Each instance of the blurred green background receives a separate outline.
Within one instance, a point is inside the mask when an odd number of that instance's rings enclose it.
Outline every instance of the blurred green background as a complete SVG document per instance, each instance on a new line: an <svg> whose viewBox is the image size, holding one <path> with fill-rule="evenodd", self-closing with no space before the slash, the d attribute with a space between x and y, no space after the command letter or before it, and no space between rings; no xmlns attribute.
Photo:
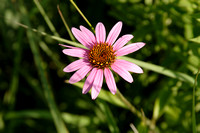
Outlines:
<svg viewBox="0 0 200 133"><path fill-rule="evenodd" d="M83 95L81 90L84 82L84 80L74 85L66 83L65 80L69 79L72 73L65 73L62 71L65 66L76 59L63 54L59 43L65 44L63 40L53 37L53 35L64 39L71 40L69 35L58 12L57 6L58 4L69 27L78 27L81 25L90 28L74 7L68 0L39 0L28 1L22 0L1 0L0 9L0 101L0 132L5 133L43 133L68 132L95 133L116 132L129 133L134 132L129 124L133 124L140 133L191 133L193 130L192 125L195 121L192 118L192 108L193 88L196 88L196 103L195 107L196 117L196 124L195 129L200 133L200 86L199 84L200 78L197 78L197 88L194 84L196 74L200 66L200 24L200 0L100 0L96 1L92 0L76 0L74 1L94 27L99 22L103 22L108 32L117 21L123 21L123 27L120 36L127 34L133 34L134 38L130 42L145 42L147 46L136 52L128 55L129 59L142 67L145 73L141 74L132 74L135 83L130 84L115 74L118 89L129 102L135 107L137 111L130 108L125 103L120 100L119 95L113 95L109 92L105 82L99 96L95 101L91 100L90 94ZM38 32L33 31L25 28L26 26ZM49 35L43 35L39 32L45 32Z"/></svg>

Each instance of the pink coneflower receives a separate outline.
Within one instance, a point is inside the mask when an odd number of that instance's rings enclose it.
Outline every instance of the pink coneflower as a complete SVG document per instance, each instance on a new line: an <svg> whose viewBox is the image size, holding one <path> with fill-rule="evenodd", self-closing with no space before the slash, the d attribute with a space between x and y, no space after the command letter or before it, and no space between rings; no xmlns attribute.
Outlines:
<svg viewBox="0 0 200 133"><path fill-rule="evenodd" d="M89 74L84 84L82 92L85 95L92 87L91 94L92 99L96 99L101 89L103 81L103 75L105 76L106 82L108 87L112 94L115 94L117 89L114 77L111 71L112 70L121 76L125 80L132 84L133 80L131 75L128 71L136 73L143 73L143 71L140 67L133 63L123 60L117 58L117 57L129 54L138 50L146 44L142 42L133 43L126 46L123 46L134 37L130 34L124 35L116 41L116 40L119 35L121 31L122 26L122 22L116 23L109 33L106 40L106 31L104 26L100 21L96 26L95 31L95 35L89 30L83 26L80 26L80 30L76 28L72 28L72 32L76 39L82 44L86 47L86 49L63 45L62 46L69 48L62 50L64 54L75 57L80 57L81 59L75 61L70 64L63 69L64 72L71 72L76 71L69 80L69 83L73 84L81 80L89 73Z"/></svg>

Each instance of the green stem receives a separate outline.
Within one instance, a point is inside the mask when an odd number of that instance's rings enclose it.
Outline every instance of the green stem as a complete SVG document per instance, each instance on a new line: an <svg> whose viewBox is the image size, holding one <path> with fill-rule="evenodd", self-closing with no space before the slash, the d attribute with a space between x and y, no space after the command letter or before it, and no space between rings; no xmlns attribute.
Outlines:
<svg viewBox="0 0 200 133"><path fill-rule="evenodd" d="M46 36L58 41L72 45L76 47L85 48L85 49L87 48L79 43L75 42L65 39L62 38L57 36L53 36L41 31L36 30L38 29L30 28L30 27L26 25L21 23L15 22L16 24L26 29L30 30L34 32L40 33L41 35Z"/></svg>
<svg viewBox="0 0 200 133"><path fill-rule="evenodd" d="M34 59L40 76L39 76L42 83L42 86L44 90L44 92L48 105L50 109L51 114L54 120L58 133L68 133L68 132L67 128L66 128L64 123L56 106L56 103L55 103L52 91L46 77L44 67L43 69L41 62L42 64L42 60L40 59L39 52L38 48L35 42L34 41L32 33L33 32L27 31L27 35L29 39L29 41L33 55L34 55Z"/></svg>
<svg viewBox="0 0 200 133"><path fill-rule="evenodd" d="M92 25L91 24L84 15L78 7L73 0L70 0L70 1L79 13L90 27L95 34L95 31Z"/></svg>
<svg viewBox="0 0 200 133"><path fill-rule="evenodd" d="M145 115L144 115L133 106L121 93L119 90L116 92L117 97L127 106L132 113L136 115L140 118L142 119L140 120L146 120L144 121L145 123L146 124L150 126L151 126L151 121L147 118L146 117Z"/></svg>
<svg viewBox="0 0 200 133"><path fill-rule="evenodd" d="M19 38L15 44L16 47L15 52L14 50L16 56L14 56L14 61L13 74L11 80L10 86L8 91L7 92L6 94L5 92L4 99L4 103L8 105L9 109L13 109L15 105L16 96L17 90L18 92L19 76L20 66L22 54L22 49L21 45L23 38L24 35L22 30L20 30L18 34L17 38Z"/></svg>
<svg viewBox="0 0 200 133"><path fill-rule="evenodd" d="M200 67L198 71L199 72L197 72L194 84L193 91L193 97L192 110L192 123L193 133L194 133L198 132L196 130L196 121L195 108L195 97L196 93L195 95L195 89L197 85L197 82L198 76L200 72Z"/></svg>
<svg viewBox="0 0 200 133"><path fill-rule="evenodd" d="M47 76L44 67L42 65L43 62L40 56L40 55L37 43L35 37L31 31L29 30L26 31L28 39L33 55L37 70L38 70L39 76L42 86L44 90L44 94L48 105L56 127L58 133L69 133L69 132L64 123L60 113L56 105L50 85L47 79ZM29 27L30 24L29 19L25 16L27 16L27 12L26 8L22 7L21 10L22 13L25 14L24 21Z"/></svg>
<svg viewBox="0 0 200 133"><path fill-rule="evenodd" d="M46 22L50 29L53 33L54 35L59 37L59 35L56 31L55 27L54 26L45 12L43 8L39 2L37 1L39 0L33 0L41 14Z"/></svg>
<svg viewBox="0 0 200 133"><path fill-rule="evenodd" d="M57 5L57 8L60 16L67 30L70 37L72 41L75 41L75 39L71 32L71 31L63 16L61 11L59 7L59 5Z"/></svg>

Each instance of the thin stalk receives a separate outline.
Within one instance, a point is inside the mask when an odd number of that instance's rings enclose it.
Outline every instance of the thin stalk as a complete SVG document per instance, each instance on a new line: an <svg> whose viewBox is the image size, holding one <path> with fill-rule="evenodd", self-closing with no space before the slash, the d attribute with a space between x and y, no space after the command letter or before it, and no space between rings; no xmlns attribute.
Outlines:
<svg viewBox="0 0 200 133"><path fill-rule="evenodd" d="M92 25L91 24L81 11L78 7L73 0L70 0L70 1L72 4L83 18L90 27L93 32L95 33L95 31Z"/></svg>
<svg viewBox="0 0 200 133"><path fill-rule="evenodd" d="M71 31L66 21L65 20L59 7L59 5L57 5L57 8L60 16L65 26L70 37L72 41L76 41L75 40L74 36L73 36Z"/></svg>
<svg viewBox="0 0 200 133"><path fill-rule="evenodd" d="M135 126L134 127L133 123L131 123L130 126L134 133L139 133Z"/></svg>
<svg viewBox="0 0 200 133"><path fill-rule="evenodd" d="M132 113L136 115L140 118L142 119L140 120L145 120L145 122L146 124L150 126L151 125L151 121L147 118L143 115L142 114L142 113L135 108L121 93L119 90L116 92L117 97L127 106ZM143 118L145 117L145 119Z"/></svg>
<svg viewBox="0 0 200 133"><path fill-rule="evenodd" d="M18 26L19 24L19 26L32 31L35 32L42 34L40 35L46 36L58 41L72 45L76 47L78 47L86 49L86 47L85 47L79 43L75 42L65 39L62 38L57 36L50 35L44 32L40 31L36 30L38 29L30 28L30 27L26 25L21 23L15 22Z"/></svg>
<svg viewBox="0 0 200 133"><path fill-rule="evenodd" d="M33 38L32 32L28 31L27 32L27 36L28 36L31 49L34 56L35 63L38 70L40 79L42 83L42 86L44 90L44 94L46 98L48 105L50 109L51 114L54 120L55 125L58 132L59 133L68 133L68 131L61 117L60 113L57 108L53 95L53 93L48 82L46 77L44 68L42 66L42 60L40 59L39 52L38 48Z"/></svg>
<svg viewBox="0 0 200 133"><path fill-rule="evenodd" d="M59 35L56 30L54 26L45 12L43 8L39 2L38 0L33 0L41 14L46 22L48 26L53 33L54 35L59 37Z"/></svg>
<svg viewBox="0 0 200 133"><path fill-rule="evenodd" d="M193 133L194 133L198 132L196 130L196 121L195 108L195 94L196 96L195 92L195 88L196 90L198 76L200 72L200 67L198 71L199 72L197 72L194 84L193 91L193 96L192 109L192 125Z"/></svg>
<svg viewBox="0 0 200 133"><path fill-rule="evenodd" d="M66 127L59 111L56 105L56 103L54 99L53 93L50 86L49 81L48 83L46 72L44 67L42 66L43 62L40 56L40 55L37 43L35 37L31 31L29 30L28 29L26 33L28 38L28 39L34 59L41 83L44 90L44 95L46 99L48 105L56 128L58 133L69 133L68 129ZM21 12L27 16L28 15L27 12L26 8L22 7L21 10ZM30 25L29 19L27 17L23 17L24 21L27 25Z"/></svg>
<svg viewBox="0 0 200 133"><path fill-rule="evenodd" d="M19 73L21 60L23 48L20 46L23 38L23 32L24 31L20 30L17 38L19 38L17 42L15 44L16 47L15 51L15 55L13 59L14 59L14 63L13 74L11 80L10 86L8 91L6 92L8 93L5 93L3 101L4 101L4 103L8 105L9 109L13 109L15 105L16 96L17 90L18 92L19 77Z"/></svg>

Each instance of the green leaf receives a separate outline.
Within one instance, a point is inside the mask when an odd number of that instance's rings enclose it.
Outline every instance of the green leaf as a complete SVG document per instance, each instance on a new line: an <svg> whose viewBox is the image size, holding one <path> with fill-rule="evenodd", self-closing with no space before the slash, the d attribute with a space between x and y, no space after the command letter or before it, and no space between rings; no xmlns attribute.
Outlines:
<svg viewBox="0 0 200 133"><path fill-rule="evenodd" d="M161 66L145 62L141 61L128 57L122 56L124 57L120 57L118 58L123 59L129 61L138 65L141 66L141 67L146 69L149 70L156 72L160 74L162 74L166 76L180 80L186 82L190 84L193 84L194 82L194 78L186 74L179 72L171 70Z"/></svg>
<svg viewBox="0 0 200 133"><path fill-rule="evenodd" d="M200 44L200 36L196 37L189 40L192 41L192 42Z"/></svg>
<svg viewBox="0 0 200 133"><path fill-rule="evenodd" d="M115 96L117 95L114 95L108 91L107 91L102 88L98 96L98 98L100 98L112 104L116 105L120 107L122 107L127 109L127 106L120 100ZM83 88L84 82L79 82L72 84L80 88L81 90Z"/></svg>
<svg viewBox="0 0 200 133"><path fill-rule="evenodd" d="M111 133L119 133L119 129L118 129L116 121L108 105L102 100L98 100L98 102L97 102L101 110L105 116L106 120L107 120L108 126L110 130Z"/></svg>
<svg viewBox="0 0 200 133"><path fill-rule="evenodd" d="M50 111L52 116L58 133L67 133L69 132L66 127L61 117L59 110L57 108L53 95L53 93L50 87L49 83L47 79L46 73L44 67L42 66L42 62L43 62L40 56L37 43L34 34L29 30L26 31L28 39L33 55L37 70L38 70L40 81L41 79L42 86L44 90L44 94L46 98ZM27 25L30 26L30 24L29 19L25 16L24 15L24 20ZM27 15L27 11L25 7L24 7L20 10L26 15Z"/></svg>
<svg viewBox="0 0 200 133"><path fill-rule="evenodd" d="M38 0L33 0L38 9L46 22L49 28L53 33L55 36L59 36L59 35L56 30L54 26L51 21L47 15L45 11L41 5Z"/></svg>
<svg viewBox="0 0 200 133"><path fill-rule="evenodd" d="M200 22L200 13L195 13L197 14L193 14L192 17L196 18L197 21Z"/></svg>
<svg viewBox="0 0 200 133"><path fill-rule="evenodd" d="M192 125L193 133L196 133L197 132L196 125L196 120L195 107L195 94L196 96L195 91L198 81L196 80L198 80L198 76L200 72L200 67L198 71L199 72L197 72L194 84L193 91L193 96L192 109Z"/></svg>
<svg viewBox="0 0 200 133"><path fill-rule="evenodd" d="M167 90L162 90L158 96L155 101L153 112L153 118L156 122L162 114L164 109L165 106L166 108L166 104L170 97L171 91Z"/></svg>
<svg viewBox="0 0 200 133"><path fill-rule="evenodd" d="M51 113L47 110L24 110L20 111L14 111L6 112L5 114L1 114L0 112L0 122L1 120L1 116L6 120L20 119L27 118L42 119L53 120ZM76 125L79 127L84 126L88 126L92 123L98 124L100 122L98 118L97 120L97 117L92 117L92 118L87 116L77 115L65 112L64 111L61 115L66 124L67 123L71 124Z"/></svg>

